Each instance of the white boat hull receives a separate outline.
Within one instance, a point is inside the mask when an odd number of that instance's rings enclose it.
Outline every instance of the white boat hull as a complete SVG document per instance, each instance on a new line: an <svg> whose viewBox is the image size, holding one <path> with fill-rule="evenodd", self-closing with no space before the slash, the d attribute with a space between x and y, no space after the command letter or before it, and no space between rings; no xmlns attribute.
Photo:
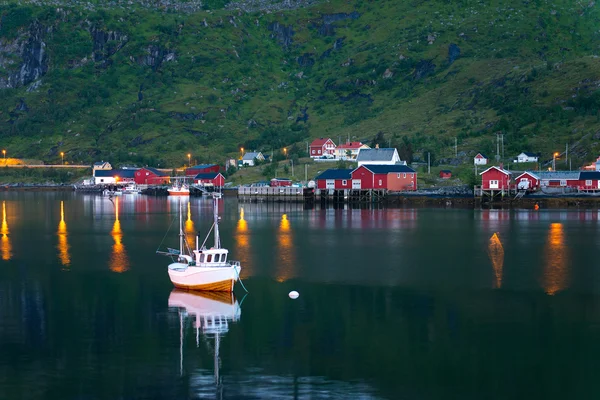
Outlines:
<svg viewBox="0 0 600 400"><path fill-rule="evenodd" d="M188 290L213 291L224 291L233 292L234 283L238 280L240 267L235 265L220 267L189 266L183 263L173 263L169 265L168 271L170 279L175 287Z"/></svg>

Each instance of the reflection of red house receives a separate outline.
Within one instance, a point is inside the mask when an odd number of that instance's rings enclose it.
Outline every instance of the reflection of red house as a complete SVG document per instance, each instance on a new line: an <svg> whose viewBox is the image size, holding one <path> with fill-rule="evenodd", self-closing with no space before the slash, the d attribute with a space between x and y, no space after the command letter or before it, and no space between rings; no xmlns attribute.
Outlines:
<svg viewBox="0 0 600 400"><path fill-rule="evenodd" d="M352 189L386 189L392 191L396 191L417 190L417 174L415 170L405 165L398 164L388 165L374 165L366 164L359 167L352 171Z"/></svg>
<svg viewBox="0 0 600 400"><path fill-rule="evenodd" d="M287 187L292 186L292 182L290 179L280 178L273 178L272 180L271 178L270 185L272 187Z"/></svg>
<svg viewBox="0 0 600 400"><path fill-rule="evenodd" d="M214 164L204 164L200 165L197 165L186 169L185 174L187 176L196 176L197 174L206 173L219 173L221 169L222 168L218 165Z"/></svg>
<svg viewBox="0 0 600 400"><path fill-rule="evenodd" d="M510 188L511 172L508 171L496 166L493 166L480 173L482 180L482 190L507 190Z"/></svg>
<svg viewBox="0 0 600 400"><path fill-rule="evenodd" d="M451 178L452 174L450 170L441 170L439 174L439 177L443 179L447 179Z"/></svg>
<svg viewBox="0 0 600 400"><path fill-rule="evenodd" d="M224 186L225 180L224 176L220 173L216 172L212 172L210 173L203 173L197 174L194 178L194 183L203 185L207 186L222 187Z"/></svg>
<svg viewBox="0 0 600 400"><path fill-rule="evenodd" d="M156 185L167 184L171 181L168 175L154 168L150 167L145 167L136 171L134 178L136 184L152 185Z"/></svg>

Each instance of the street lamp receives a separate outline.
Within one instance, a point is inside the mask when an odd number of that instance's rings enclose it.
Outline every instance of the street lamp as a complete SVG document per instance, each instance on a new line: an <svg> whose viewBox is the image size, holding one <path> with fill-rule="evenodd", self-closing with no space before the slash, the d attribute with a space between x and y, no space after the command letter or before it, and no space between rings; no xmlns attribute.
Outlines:
<svg viewBox="0 0 600 400"><path fill-rule="evenodd" d="M553 155L553 171L556 171L556 167L555 160L556 162L556 157L558 157L559 153L557 152L556 151Z"/></svg>
<svg viewBox="0 0 600 400"><path fill-rule="evenodd" d="M192 154L188 153L188 165L191 169L191 155Z"/></svg>
<svg viewBox="0 0 600 400"><path fill-rule="evenodd" d="M287 148L283 147L285 148L283 148L284 154L287 160Z"/></svg>
<svg viewBox="0 0 600 400"><path fill-rule="evenodd" d="M62 165L64 165L64 152L61 152L60 155L61 155Z"/></svg>

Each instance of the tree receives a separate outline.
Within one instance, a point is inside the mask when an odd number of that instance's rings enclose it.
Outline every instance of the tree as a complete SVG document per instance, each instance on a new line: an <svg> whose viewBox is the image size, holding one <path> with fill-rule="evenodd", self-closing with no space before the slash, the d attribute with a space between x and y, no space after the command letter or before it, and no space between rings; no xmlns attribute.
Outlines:
<svg viewBox="0 0 600 400"><path fill-rule="evenodd" d="M381 147L386 147L386 142L385 135L383 131L379 131L374 137L371 142L371 147L374 148L378 146Z"/></svg>
<svg viewBox="0 0 600 400"><path fill-rule="evenodd" d="M413 153L412 144L409 140L407 136L403 136L402 139L401 143L398 150L401 160L405 161L409 164L412 163L413 159Z"/></svg>

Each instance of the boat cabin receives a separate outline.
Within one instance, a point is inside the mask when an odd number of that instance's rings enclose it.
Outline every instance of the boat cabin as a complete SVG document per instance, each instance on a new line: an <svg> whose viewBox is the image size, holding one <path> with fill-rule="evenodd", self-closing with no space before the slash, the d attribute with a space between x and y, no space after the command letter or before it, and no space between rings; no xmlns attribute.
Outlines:
<svg viewBox="0 0 600 400"><path fill-rule="evenodd" d="M196 261L196 265L199 266L211 267L227 266L227 262L228 250L221 248L217 249L213 248L208 249L194 250Z"/></svg>

